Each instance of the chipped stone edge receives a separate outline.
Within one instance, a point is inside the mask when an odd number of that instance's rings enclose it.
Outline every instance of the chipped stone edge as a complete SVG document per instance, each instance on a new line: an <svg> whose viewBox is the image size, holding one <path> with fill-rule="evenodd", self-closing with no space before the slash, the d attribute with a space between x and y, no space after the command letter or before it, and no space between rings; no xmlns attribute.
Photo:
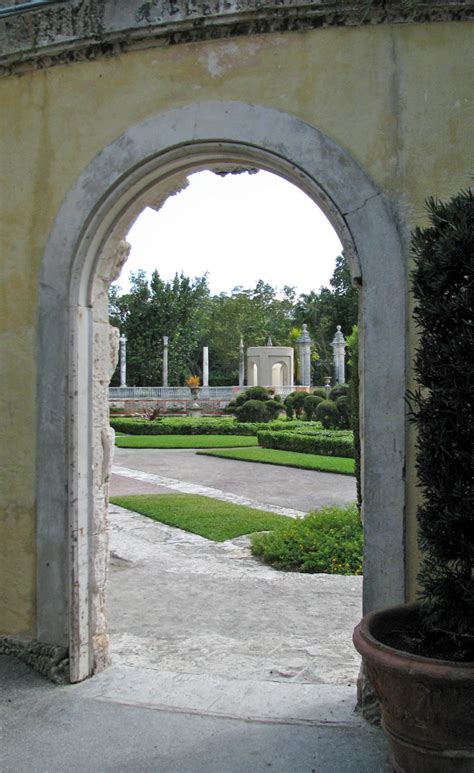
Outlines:
<svg viewBox="0 0 474 773"><path fill-rule="evenodd" d="M0 73L1 77L56 65L118 55L132 50L256 34L307 31L325 27L437 22L474 20L474 3L464 0L435 0L419 3L418 7L411 9L401 0L388 3L377 0L354 0L341 3L329 0L232 0L210 0L206 3L199 3L194 0L174 0L168 11L155 2L132 2L125 8L114 0L73 0L66 5L49 6L0 20Z"/></svg>
<svg viewBox="0 0 474 773"><path fill-rule="evenodd" d="M67 648L55 645L42 643L36 640L17 637L0 635L0 654L13 656L25 663L49 679L55 684L62 685L69 683L69 656Z"/></svg>

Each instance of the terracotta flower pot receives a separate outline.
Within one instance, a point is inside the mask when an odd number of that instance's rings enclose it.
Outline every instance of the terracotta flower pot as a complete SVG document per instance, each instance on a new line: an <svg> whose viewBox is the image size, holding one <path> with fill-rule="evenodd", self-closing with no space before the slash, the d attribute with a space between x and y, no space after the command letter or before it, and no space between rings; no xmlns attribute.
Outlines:
<svg viewBox="0 0 474 773"><path fill-rule="evenodd" d="M382 714L382 725L390 741L395 769L398 773L474 773L474 663L460 663L417 656L384 644L391 632L406 629L418 631L419 604L406 604L366 615L354 631L354 645L365 661L370 679L381 704Z"/></svg>

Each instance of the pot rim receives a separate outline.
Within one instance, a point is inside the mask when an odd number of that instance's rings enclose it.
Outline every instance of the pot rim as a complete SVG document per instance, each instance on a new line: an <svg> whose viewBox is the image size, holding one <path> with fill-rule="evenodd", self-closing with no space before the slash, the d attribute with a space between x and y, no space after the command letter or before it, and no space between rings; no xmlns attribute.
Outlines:
<svg viewBox="0 0 474 773"><path fill-rule="evenodd" d="M433 678L446 678L449 674L450 680L463 680L467 678L474 679L474 661L462 662L431 658L427 656L418 655L386 645L377 639L372 632L374 622L384 618L388 618L419 609L421 605L418 601L385 608L371 612L365 615L354 630L353 637L354 646L363 658L392 669L417 672Z"/></svg>

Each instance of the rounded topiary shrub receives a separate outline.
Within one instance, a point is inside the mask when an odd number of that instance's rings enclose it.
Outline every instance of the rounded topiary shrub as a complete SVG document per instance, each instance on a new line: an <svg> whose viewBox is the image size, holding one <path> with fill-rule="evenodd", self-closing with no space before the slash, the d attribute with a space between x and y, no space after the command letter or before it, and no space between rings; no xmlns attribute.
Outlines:
<svg viewBox="0 0 474 773"><path fill-rule="evenodd" d="M337 409L339 413L339 427L342 429L350 429L350 410L349 399L347 395L342 395L335 400Z"/></svg>
<svg viewBox="0 0 474 773"><path fill-rule="evenodd" d="M269 420L269 415L266 410L266 402L261 400L248 400L243 404L235 409L235 413L239 422L265 422Z"/></svg>
<svg viewBox="0 0 474 773"><path fill-rule="evenodd" d="M320 421L325 429L334 429L338 427L340 414L336 405L332 400L322 400L316 408L315 419Z"/></svg>
<svg viewBox="0 0 474 773"><path fill-rule="evenodd" d="M307 395L304 401L304 413L307 420L310 421L314 419L315 417L317 407L323 400L322 396L311 394L313 395Z"/></svg>
<svg viewBox="0 0 474 773"><path fill-rule="evenodd" d="M293 397L290 395L286 397L284 401L284 405L286 413L287 418L291 420L294 418L293 401Z"/></svg>
<svg viewBox="0 0 474 773"><path fill-rule="evenodd" d="M276 419L279 415L283 407L280 401L275 400L271 399L263 403L265 412L269 421Z"/></svg>
<svg viewBox="0 0 474 773"><path fill-rule="evenodd" d="M337 384L331 388L329 395L329 399L330 399L336 402L339 397L344 396L348 396L349 388L348 384Z"/></svg>
<svg viewBox="0 0 474 773"><path fill-rule="evenodd" d="M243 393L246 398L245 402L246 401L251 400L258 400L265 401L271 399L271 396L266 388L261 386L254 386L250 387Z"/></svg>
<svg viewBox="0 0 474 773"><path fill-rule="evenodd" d="M238 395L232 402L233 404L231 412L236 412L235 409L243 405L250 400L267 401L271 399L271 395L265 387L259 386L253 386Z"/></svg>
<svg viewBox="0 0 474 773"><path fill-rule="evenodd" d="M304 408L304 403L305 399L308 395L307 392L297 391L291 394L293 400L292 405L294 411L297 418L299 418L302 416Z"/></svg>
<svg viewBox="0 0 474 773"><path fill-rule="evenodd" d="M325 400L327 399L327 390L323 387L317 387L313 389L313 395L318 396Z"/></svg>

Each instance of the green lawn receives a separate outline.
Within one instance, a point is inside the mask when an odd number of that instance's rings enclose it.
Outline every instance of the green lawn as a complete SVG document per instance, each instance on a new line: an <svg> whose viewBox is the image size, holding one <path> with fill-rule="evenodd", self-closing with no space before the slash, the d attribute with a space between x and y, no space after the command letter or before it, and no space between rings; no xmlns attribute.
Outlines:
<svg viewBox="0 0 474 773"><path fill-rule="evenodd" d="M248 446L257 446L258 442L256 436L220 435L129 435L117 434L115 440L116 446L122 448L164 448L168 449L185 448L230 448Z"/></svg>
<svg viewBox="0 0 474 773"><path fill-rule="evenodd" d="M322 456L305 453L291 452L257 447L257 448L238 448L229 450L197 451L200 454L244 461L278 465L349 475L354 475L354 460L349 458Z"/></svg>
<svg viewBox="0 0 474 773"><path fill-rule="evenodd" d="M194 533L214 541L220 542L247 534L262 531L269 531L287 525L291 518L202 496L185 494L162 494L158 495L139 495L110 497L112 503L149 517L162 523Z"/></svg>

